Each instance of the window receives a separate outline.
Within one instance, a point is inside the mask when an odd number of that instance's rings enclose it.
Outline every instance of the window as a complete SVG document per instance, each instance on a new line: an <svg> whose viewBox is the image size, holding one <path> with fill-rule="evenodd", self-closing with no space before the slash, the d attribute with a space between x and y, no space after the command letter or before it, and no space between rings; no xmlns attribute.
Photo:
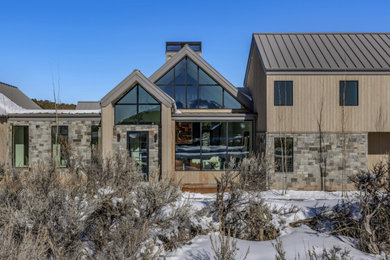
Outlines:
<svg viewBox="0 0 390 260"><path fill-rule="evenodd" d="M233 158L237 164L243 157L248 156L252 148L252 121L232 122L217 122L176 122L176 139L175 154L176 160L175 165L175 169L179 171L202 170L224 170L228 161Z"/></svg>
<svg viewBox="0 0 390 260"><path fill-rule="evenodd" d="M274 151L276 170L278 172L293 172L293 138L287 137L276 137L278 138L274 138Z"/></svg>
<svg viewBox="0 0 390 260"><path fill-rule="evenodd" d="M358 81L340 81L340 100L339 102L340 106L358 106Z"/></svg>
<svg viewBox="0 0 390 260"><path fill-rule="evenodd" d="M275 81L274 84L274 105L277 106L292 106L293 104L293 82L291 81Z"/></svg>
<svg viewBox="0 0 390 260"><path fill-rule="evenodd" d="M67 167L68 151L69 146L68 145L68 126L52 126L52 132L51 130L52 140L52 157L56 166L61 167Z"/></svg>
<svg viewBox="0 0 390 260"><path fill-rule="evenodd" d="M98 156L101 150L101 126L96 125L92 125L94 126L91 126L91 147L92 157Z"/></svg>
<svg viewBox="0 0 390 260"><path fill-rule="evenodd" d="M29 139L28 126L14 126L13 129L13 159L14 167L28 167L29 161Z"/></svg>
<svg viewBox="0 0 390 260"><path fill-rule="evenodd" d="M173 68L155 83L158 86L175 100L177 108L182 109L243 109L243 106L229 93L225 90L215 81L198 66L187 57L185 57Z"/></svg>
<svg viewBox="0 0 390 260"><path fill-rule="evenodd" d="M139 85L136 85L115 104L115 124L119 125L136 124L148 124L155 125L160 124L160 105L156 99L155 99Z"/></svg>

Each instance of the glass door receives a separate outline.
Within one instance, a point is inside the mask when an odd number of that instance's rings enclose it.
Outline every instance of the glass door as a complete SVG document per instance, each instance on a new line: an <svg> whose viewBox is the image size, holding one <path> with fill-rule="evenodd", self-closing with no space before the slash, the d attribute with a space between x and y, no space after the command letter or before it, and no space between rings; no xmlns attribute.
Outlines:
<svg viewBox="0 0 390 260"><path fill-rule="evenodd" d="M149 154L148 145L148 134L147 130L142 132L138 131L136 132L132 131L127 133L127 142L129 153L131 158L134 158L137 164L137 168L138 172L142 173L146 176L148 176L148 158L149 160L148 152Z"/></svg>

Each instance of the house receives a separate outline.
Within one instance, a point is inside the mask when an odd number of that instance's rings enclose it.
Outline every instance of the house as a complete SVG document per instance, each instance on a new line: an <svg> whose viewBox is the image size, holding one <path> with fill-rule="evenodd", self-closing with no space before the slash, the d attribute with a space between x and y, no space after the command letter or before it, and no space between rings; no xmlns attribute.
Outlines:
<svg viewBox="0 0 390 260"><path fill-rule="evenodd" d="M280 164L268 173L272 188L341 190L353 188L348 180L349 176L373 166L377 162L386 158L390 148L390 33L269 33L253 34L244 86L251 90L255 111L259 115L256 124L256 143L260 145L270 159Z"/></svg>
<svg viewBox="0 0 390 260"><path fill-rule="evenodd" d="M118 153L128 153L138 164L138 170L147 176L153 173L164 179L171 179L182 184L184 190L207 191L215 190L215 178L225 171L228 161L238 162L253 152L262 153L266 161L272 164L267 173L269 187L278 189L341 190L353 188L347 178L385 158L390 148L390 90L390 33L310 33L304 34L253 34L243 88L236 87L202 58L202 42L166 42L166 62L148 78L136 69L97 102L80 101L75 110L45 110L26 107L3 95L9 111L0 111L0 129L5 137L0 145L0 162L6 163L7 167L28 168L42 159L47 160L54 158L64 169L68 164L62 152L68 146L77 150L87 164L96 148L104 160ZM59 137L62 143L55 142L54 137Z"/></svg>

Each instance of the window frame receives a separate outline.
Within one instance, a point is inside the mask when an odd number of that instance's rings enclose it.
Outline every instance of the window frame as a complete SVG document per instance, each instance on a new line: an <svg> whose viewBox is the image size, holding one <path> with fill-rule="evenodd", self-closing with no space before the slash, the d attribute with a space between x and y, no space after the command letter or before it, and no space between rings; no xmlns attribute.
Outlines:
<svg viewBox="0 0 390 260"><path fill-rule="evenodd" d="M27 125L13 125L12 128L12 166L15 168L29 168L29 164L30 160L29 155L29 148L30 144L29 137L29 126ZM28 131L23 133L24 137L26 137L26 133L27 133L27 159L24 165L22 166L18 166L16 165L15 154L15 133L16 127L23 127L24 129L25 132L26 130ZM26 156L25 151L24 152L24 156Z"/></svg>
<svg viewBox="0 0 390 260"><path fill-rule="evenodd" d="M65 127L67 130L66 140L66 144L69 145L69 126L67 125L52 125L51 128L51 159L54 161L56 159L54 155L53 144L54 146L53 139L53 134L54 130L52 129L58 129L59 133L61 127ZM68 159L70 158L65 158L65 165L61 165L61 158L62 160L61 151L60 152L60 164L55 166L59 168L68 168ZM59 143L55 144L58 145L60 145L60 147L65 144ZM59 134L58 137L60 136Z"/></svg>
<svg viewBox="0 0 390 260"><path fill-rule="evenodd" d="M160 126L161 124L161 105L159 101L139 84L136 84L119 99L114 105L114 125L156 125ZM142 105L157 106L159 107L159 123L157 124L144 123L140 123L139 110L140 106L144 106ZM136 106L136 123L124 123L126 124L121 123L117 123L117 112L116 107L119 106L129 106L131 105ZM143 88L146 93L150 95L153 99L155 99L157 103L149 103L139 102L139 87ZM135 87L136 89L137 102L135 103L122 103L118 104L121 100L124 97L130 92L134 89Z"/></svg>
<svg viewBox="0 0 390 260"><path fill-rule="evenodd" d="M275 172L278 173L294 173L294 138L292 137L286 137L282 136L280 137L274 137L274 162L276 166L275 168ZM291 140L291 168L289 163L284 171L282 171L277 164L276 149L276 142L279 141L281 142L281 145L284 141L287 142L289 141L287 140ZM281 160L283 160L284 156L287 156L287 151L284 152L284 154L282 150L281 153ZM287 158L288 161L288 156Z"/></svg>
<svg viewBox="0 0 390 260"><path fill-rule="evenodd" d="M212 77L208 74L188 56L186 56L177 63L167 72L158 79L155 83L158 87L173 87L173 94L172 98L176 101L176 87L185 87L185 102L184 107L178 109L227 109L240 110L244 110L247 108L243 104L232 95L223 87ZM221 100L222 100L220 108L200 108L200 87L206 87L209 86L214 86L222 88L221 95ZM176 84L176 66L185 58L185 84ZM192 62L197 68L196 70L197 76L197 80L196 84L188 84L187 76L188 74L188 60ZM188 87L197 87L197 103L196 108L190 108L190 104L188 102ZM225 92L233 98L237 103L242 106L239 108L233 108L225 107ZM199 80L200 70L201 70L210 78L216 83L214 84L200 84ZM168 74L173 69L173 77L171 83L173 84L157 84L164 76Z"/></svg>
<svg viewBox="0 0 390 260"><path fill-rule="evenodd" d="M294 102L294 84L292 80L275 80L274 83L274 106L293 106ZM289 104L288 100L286 100L286 104L282 103L285 101L279 100L277 100L276 95L277 91L276 90L277 86L279 88L282 86L276 85L281 83L291 83L291 104ZM288 87L286 84L284 87ZM280 101L280 103L278 102Z"/></svg>
<svg viewBox="0 0 390 260"><path fill-rule="evenodd" d="M175 156L174 171L183 172L187 172L200 171L204 172L211 171L225 171L226 169L226 164L229 163L230 159L229 154L229 123L240 122L250 122L251 124L250 129L251 127L251 134L250 143L248 143L249 153L253 152L254 148L254 137L253 139L254 133L255 125L253 120L234 121L224 120L218 121L212 120L208 120L206 121L176 121L175 124ZM199 170L195 170L177 169L176 166L176 149L177 143L176 124L181 122L195 123L199 123L200 131L199 149L200 153L200 168ZM203 160L202 156L203 140L203 123L225 123L225 142L226 146L225 157L225 162L223 165L223 169L203 169Z"/></svg>
<svg viewBox="0 0 390 260"><path fill-rule="evenodd" d="M359 84L358 80L340 80L339 83L339 106L359 106ZM350 82L355 82L356 84L356 104L347 104L344 102L348 99L343 100L342 96L342 88L344 89L344 93L348 93L346 91L347 83Z"/></svg>

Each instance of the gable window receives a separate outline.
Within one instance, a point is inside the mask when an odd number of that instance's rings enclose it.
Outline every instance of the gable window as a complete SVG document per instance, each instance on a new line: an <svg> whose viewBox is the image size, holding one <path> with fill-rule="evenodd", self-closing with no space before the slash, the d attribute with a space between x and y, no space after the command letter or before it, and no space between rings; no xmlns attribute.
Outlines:
<svg viewBox="0 0 390 260"><path fill-rule="evenodd" d="M340 81L340 95L339 102L340 106L358 106L358 81Z"/></svg>
<svg viewBox="0 0 390 260"><path fill-rule="evenodd" d="M275 81L274 84L274 105L277 106L292 106L293 104L293 82L291 81Z"/></svg>
<svg viewBox="0 0 390 260"><path fill-rule="evenodd" d="M136 85L115 104L115 124L119 125L138 124L145 124L156 125L160 124L160 114L161 108L159 102L147 92L140 85Z"/></svg>
<svg viewBox="0 0 390 260"><path fill-rule="evenodd" d="M52 157L54 162L56 166L61 167L67 167L68 149L69 149L68 142L68 126L52 126L51 136L52 138Z"/></svg>
<svg viewBox="0 0 390 260"><path fill-rule="evenodd" d="M173 98L176 102L177 108L182 109L242 109L243 107L231 94L224 89L214 80L188 57L185 57L173 68L161 78L156 83L160 88Z"/></svg>
<svg viewBox="0 0 390 260"><path fill-rule="evenodd" d="M276 170L278 172L292 172L294 171L293 166L293 138L287 137L276 137L278 138L274 138L274 151Z"/></svg>
<svg viewBox="0 0 390 260"><path fill-rule="evenodd" d="M13 159L14 167L28 167L29 162L29 139L28 126L14 126L13 129Z"/></svg>

